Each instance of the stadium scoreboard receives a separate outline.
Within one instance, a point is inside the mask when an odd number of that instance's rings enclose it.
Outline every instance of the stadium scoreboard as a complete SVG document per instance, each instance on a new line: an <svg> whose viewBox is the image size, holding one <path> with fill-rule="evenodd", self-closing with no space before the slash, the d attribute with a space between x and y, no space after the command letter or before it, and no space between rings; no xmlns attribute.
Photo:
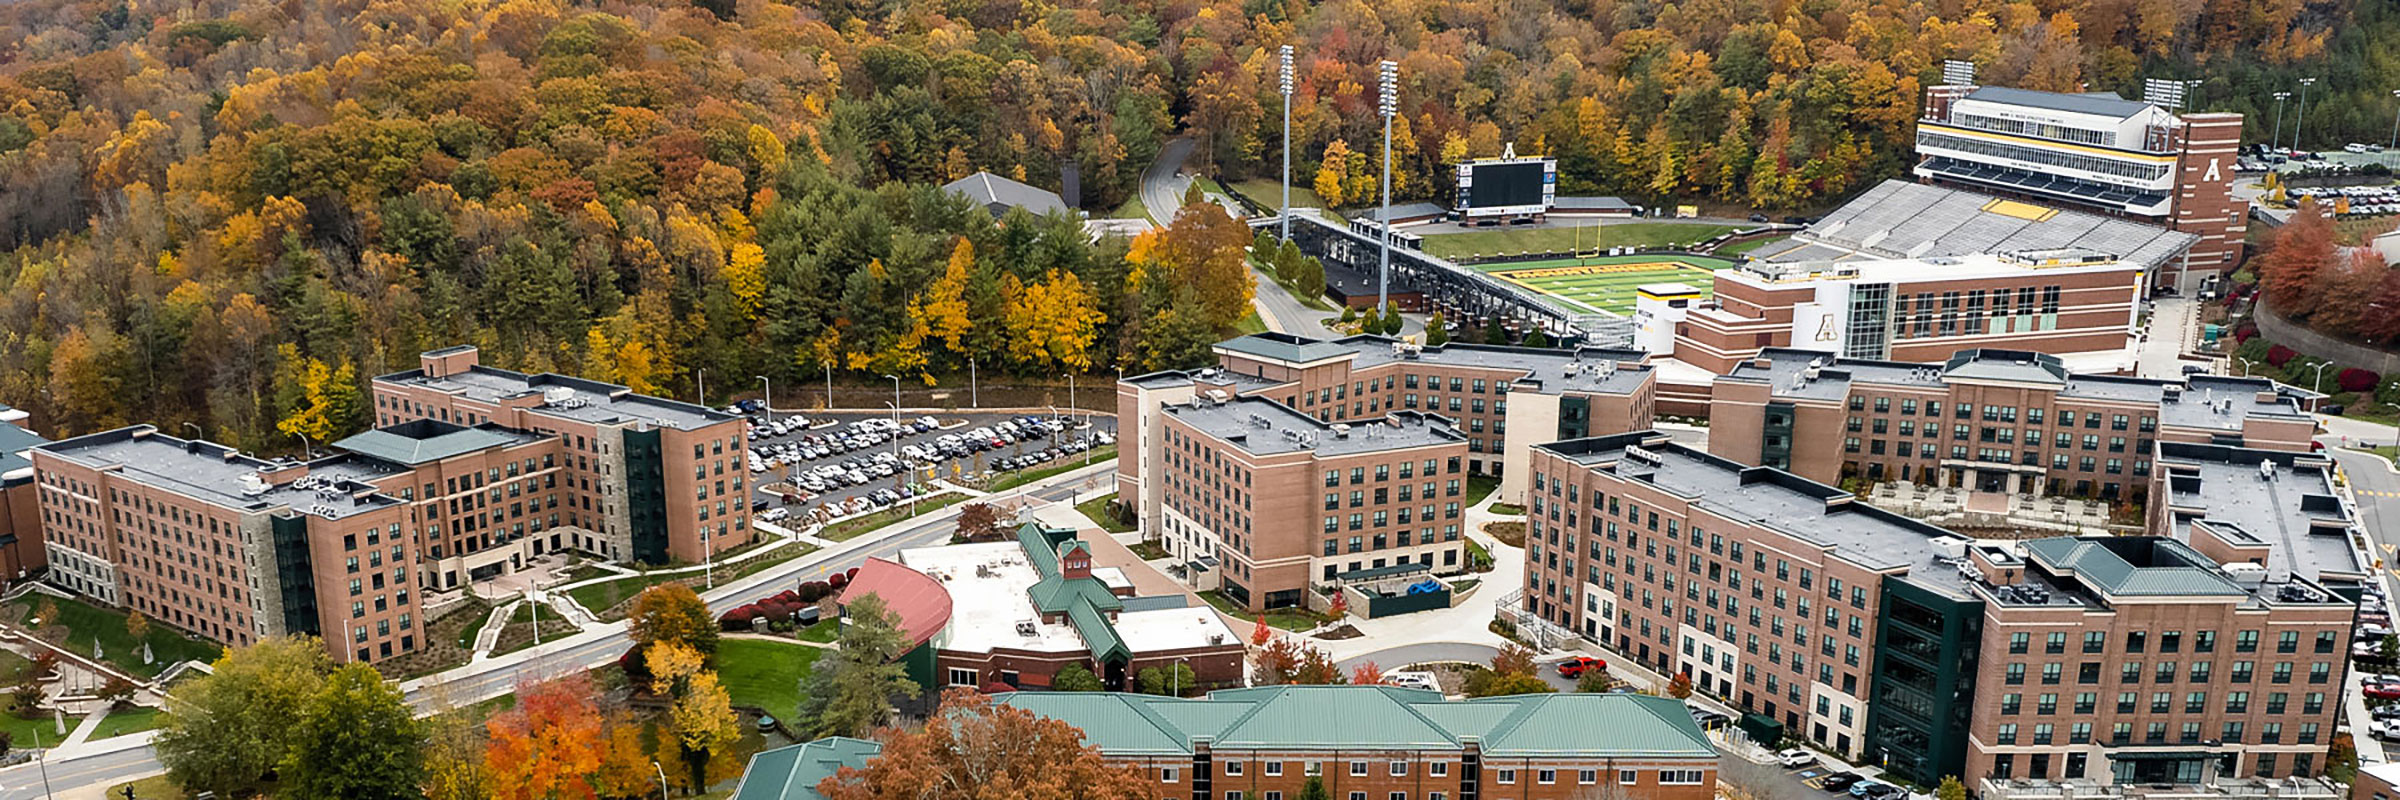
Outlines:
<svg viewBox="0 0 2400 800"><path fill-rule="evenodd" d="M1462 162L1457 165L1456 211L1462 221L1490 217L1513 217L1547 214L1554 204L1556 191L1556 160L1547 158L1524 158L1505 157Z"/></svg>

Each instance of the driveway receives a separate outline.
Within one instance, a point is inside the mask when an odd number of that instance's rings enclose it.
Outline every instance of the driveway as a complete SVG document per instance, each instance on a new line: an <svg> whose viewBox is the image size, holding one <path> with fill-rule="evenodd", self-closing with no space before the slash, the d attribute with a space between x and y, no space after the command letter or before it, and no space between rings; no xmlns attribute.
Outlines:
<svg viewBox="0 0 2400 800"><path fill-rule="evenodd" d="M1181 197L1190 180L1178 174L1195 143L1187 137L1168 140L1162 147L1157 159L1144 171L1139 189L1140 195L1151 219L1161 226L1171 223L1175 212L1181 205Z"/></svg>

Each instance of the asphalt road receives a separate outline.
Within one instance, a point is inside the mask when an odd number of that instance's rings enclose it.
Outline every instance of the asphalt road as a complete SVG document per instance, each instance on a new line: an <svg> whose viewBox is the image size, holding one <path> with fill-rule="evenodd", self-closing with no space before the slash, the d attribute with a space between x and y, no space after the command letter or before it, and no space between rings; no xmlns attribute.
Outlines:
<svg viewBox="0 0 2400 800"><path fill-rule="evenodd" d="M959 472L970 473L985 471L989 460L1001 457L1020 456L1053 447L1068 437L1099 431L1115 432L1114 416L1078 413L1073 419L1092 427L1039 439L1023 440L1004 447L939 462L935 469L937 478L955 478ZM859 485L833 489L798 503L786 503L782 497L765 492L764 485L788 480L795 465L790 464L753 475L753 500L767 500L769 507L790 506L794 514L826 502L844 502L880 488L893 488L906 479L901 475L875 479ZM1005 413L944 413L931 414L944 422L956 419L967 419L968 425L897 438L898 446L931 442L943 434L967 431L1024 415ZM806 469L823 464L839 464L846 460L867 460L895 445L892 441L868 449L829 454L826 458L796 462L797 468ZM867 418L889 418L891 413L859 412L799 414L813 420L832 420L844 424ZM844 427L828 427L753 440L755 445L795 442L811 434L838 432ZM1048 463L1071 462L1084 458L1077 452ZM924 415L902 412L903 422Z"/></svg>
<svg viewBox="0 0 2400 800"><path fill-rule="evenodd" d="M445 676L439 683L416 681L402 683L407 701L422 711L471 704L509 693L522 681L547 679L601 667L618 659L629 642L622 622L603 624L520 653L462 668L466 673ZM794 560L702 593L712 607L727 608L759 600L806 581L863 564L868 557L894 558L901 549L944 543L955 529L956 505L918 518L917 523L900 531L852 541L832 554ZM163 771L147 745L118 751L57 759L45 765L29 763L0 770L0 800L46 800L52 791L117 783ZM1089 480L1064 480L1062 476L999 496L1071 501ZM47 771L49 789L44 788L43 773Z"/></svg>
<svg viewBox="0 0 2400 800"><path fill-rule="evenodd" d="M1188 138L1177 138L1166 142L1152 165L1146 169L1142 177L1139 192L1152 220L1162 226L1172 223L1174 213L1180 208L1182 195L1188 182L1177 174L1193 149L1194 141Z"/></svg>

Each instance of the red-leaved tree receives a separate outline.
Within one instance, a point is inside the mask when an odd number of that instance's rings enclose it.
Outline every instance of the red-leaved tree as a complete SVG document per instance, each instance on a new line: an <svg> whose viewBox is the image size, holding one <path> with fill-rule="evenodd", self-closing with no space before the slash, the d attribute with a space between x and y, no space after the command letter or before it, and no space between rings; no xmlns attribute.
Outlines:
<svg viewBox="0 0 2400 800"><path fill-rule="evenodd" d="M2261 282L2268 301L2280 312L2305 317L2311 309L2310 298L2316 288L2316 274L2334 258L2334 240L2332 222L2321 207L2311 199L2304 199L2290 221L2277 230L2271 248L2260 261Z"/></svg>

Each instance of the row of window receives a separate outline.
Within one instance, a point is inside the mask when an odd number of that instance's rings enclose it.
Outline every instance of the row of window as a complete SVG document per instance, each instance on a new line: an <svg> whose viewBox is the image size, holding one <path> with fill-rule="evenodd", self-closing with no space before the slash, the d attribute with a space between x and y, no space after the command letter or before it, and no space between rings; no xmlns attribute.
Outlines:
<svg viewBox="0 0 2400 800"><path fill-rule="evenodd" d="M2186 633L2178 630L2156 632L2157 653L2168 654L2181 652ZM2123 638L2122 653L2145 653L2150 647L2152 633L2147 631L2127 631ZM2258 630L2241 630L2234 633L2233 646L2235 652L2257 652L2261 639ZM2080 644L2082 653L2090 654L2105 653L2108 637L2102 630L2083 633ZM2192 652L2207 653L2216 651L2219 636L2218 631L2198 631L2191 636ZM2274 650L2278 653L2297 653L2302 636L2299 631L2282 631L2277 638ZM2319 632L2314 636L2313 651L2320 654L2334 653L2338 642L2337 632L2328 630ZM2050 654L2061 654L2067 651L2068 633L2052 632L2045 636L2043 651ZM2007 651L2012 654L2026 654L2031 648L2031 635L2025 631L2010 635ZM2205 672L2205 662L2196 662L2194 666L2201 672Z"/></svg>
<svg viewBox="0 0 2400 800"><path fill-rule="evenodd" d="M2233 691L2225 695L2224 712L2230 714L2247 714L2251 708L2251 692ZM2183 698L2182 713L2205 713L2209 704L2208 692L2188 692ZM2154 692L2149 699L2148 713L2173 713L2175 698L2172 692ZM2091 714L2097 710L2097 692L2082 692L2073 697L2072 714ZM2135 713L2141 709L2139 692L2121 692L2116 696L2114 709L2118 713ZM2006 716L2021 715L2023 708L2023 695L2013 692L2002 695L1999 713ZM2037 696L2035 714L2044 716L2056 714L2061 695L2055 693L2044 693ZM2288 708L2289 694L2285 692L2272 692L2263 705L2263 712L2270 714L2284 714ZM2326 696L2325 692L2311 692L2304 696L2302 712L2309 715L2323 712Z"/></svg>

